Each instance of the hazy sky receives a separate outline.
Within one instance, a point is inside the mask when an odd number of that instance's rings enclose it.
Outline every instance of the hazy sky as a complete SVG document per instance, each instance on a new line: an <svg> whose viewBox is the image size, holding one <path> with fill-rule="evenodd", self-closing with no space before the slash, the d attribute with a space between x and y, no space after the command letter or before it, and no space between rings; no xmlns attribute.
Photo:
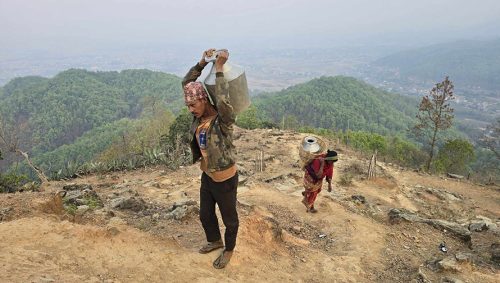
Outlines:
<svg viewBox="0 0 500 283"><path fill-rule="evenodd" d="M210 1L188 0L0 0L0 38L3 49L18 48L27 49L60 46L77 46L84 45L94 48L107 48L114 45L144 45L162 43L193 46L211 44L222 46L241 44L260 45L306 46L328 43L352 42L398 36L403 39L417 37L425 41L426 35L436 40L463 37L500 36L500 0L494 0L346 0L342 1L334 0L218 0Z"/></svg>

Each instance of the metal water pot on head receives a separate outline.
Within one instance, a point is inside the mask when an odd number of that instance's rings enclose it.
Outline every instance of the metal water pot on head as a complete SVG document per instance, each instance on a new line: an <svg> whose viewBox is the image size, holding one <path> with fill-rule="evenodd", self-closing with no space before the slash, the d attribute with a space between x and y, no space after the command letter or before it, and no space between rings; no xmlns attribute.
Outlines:
<svg viewBox="0 0 500 283"><path fill-rule="evenodd" d="M250 100L246 76L243 68L238 65L230 63L229 60L223 65L223 74L228 83L229 97L229 102L233 107L235 114L239 114L248 108L250 104ZM213 64L211 69L204 81L207 90L214 104L216 104L215 87L216 71L215 64ZM205 62L214 62L217 57L218 51L215 51L211 57L205 57Z"/></svg>
<svg viewBox="0 0 500 283"><path fill-rule="evenodd" d="M319 156L327 151L327 143L319 137L312 135L304 137L299 147L299 155L301 162L301 166L304 168L310 162L315 158L319 157Z"/></svg>

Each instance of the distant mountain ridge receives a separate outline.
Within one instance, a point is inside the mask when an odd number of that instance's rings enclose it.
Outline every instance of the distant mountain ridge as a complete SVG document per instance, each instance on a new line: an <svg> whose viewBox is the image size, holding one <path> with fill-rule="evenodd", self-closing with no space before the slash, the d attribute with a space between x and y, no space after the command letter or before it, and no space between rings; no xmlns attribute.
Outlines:
<svg viewBox="0 0 500 283"><path fill-rule="evenodd" d="M480 87L494 90L500 88L500 39L495 40L481 41L466 40L433 45L426 47L401 52L378 59L372 64L375 66L395 69L398 73L399 77L404 80L414 78L436 82L440 81L446 76L450 76L455 85L460 87L475 88Z"/></svg>

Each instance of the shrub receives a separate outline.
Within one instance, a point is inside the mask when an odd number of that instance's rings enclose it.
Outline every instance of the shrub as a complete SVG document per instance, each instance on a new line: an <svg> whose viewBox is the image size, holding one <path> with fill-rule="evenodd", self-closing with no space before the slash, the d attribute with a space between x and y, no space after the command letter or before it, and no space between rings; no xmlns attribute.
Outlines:
<svg viewBox="0 0 500 283"><path fill-rule="evenodd" d="M367 170L366 171L362 163L358 162L353 162L353 163L349 165L345 171L350 173L353 175L361 175L365 174Z"/></svg>
<svg viewBox="0 0 500 283"><path fill-rule="evenodd" d="M474 150L473 146L468 141L460 139L454 139L446 142L439 150L437 158L435 162L434 167L437 172L447 172L461 174L467 174L469 170L467 167L467 165L473 162L475 157Z"/></svg>
<svg viewBox="0 0 500 283"><path fill-rule="evenodd" d="M343 174L340 176L340 180L338 182L339 185L346 186L350 186L352 185L353 175L350 173L345 173L347 174Z"/></svg>
<svg viewBox="0 0 500 283"><path fill-rule="evenodd" d="M12 193L18 191L23 184L29 179L26 175L22 175L14 173L9 173L7 174L0 174L0 193Z"/></svg>

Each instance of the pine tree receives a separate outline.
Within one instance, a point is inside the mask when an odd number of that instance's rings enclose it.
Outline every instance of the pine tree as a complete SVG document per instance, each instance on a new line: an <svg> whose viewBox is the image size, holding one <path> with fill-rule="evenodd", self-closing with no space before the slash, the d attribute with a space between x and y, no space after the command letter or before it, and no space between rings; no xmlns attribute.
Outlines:
<svg viewBox="0 0 500 283"><path fill-rule="evenodd" d="M434 149L438 140L438 132L445 130L451 127L454 116L453 113L454 109L450 105L450 101L454 99L453 92L454 86L447 76L444 81L436 84L432 89L429 94L423 97L419 107L419 111L416 116L418 121L413 129L417 135L425 135L430 146L429 153L429 157L426 164L427 171L429 172L434 153Z"/></svg>

